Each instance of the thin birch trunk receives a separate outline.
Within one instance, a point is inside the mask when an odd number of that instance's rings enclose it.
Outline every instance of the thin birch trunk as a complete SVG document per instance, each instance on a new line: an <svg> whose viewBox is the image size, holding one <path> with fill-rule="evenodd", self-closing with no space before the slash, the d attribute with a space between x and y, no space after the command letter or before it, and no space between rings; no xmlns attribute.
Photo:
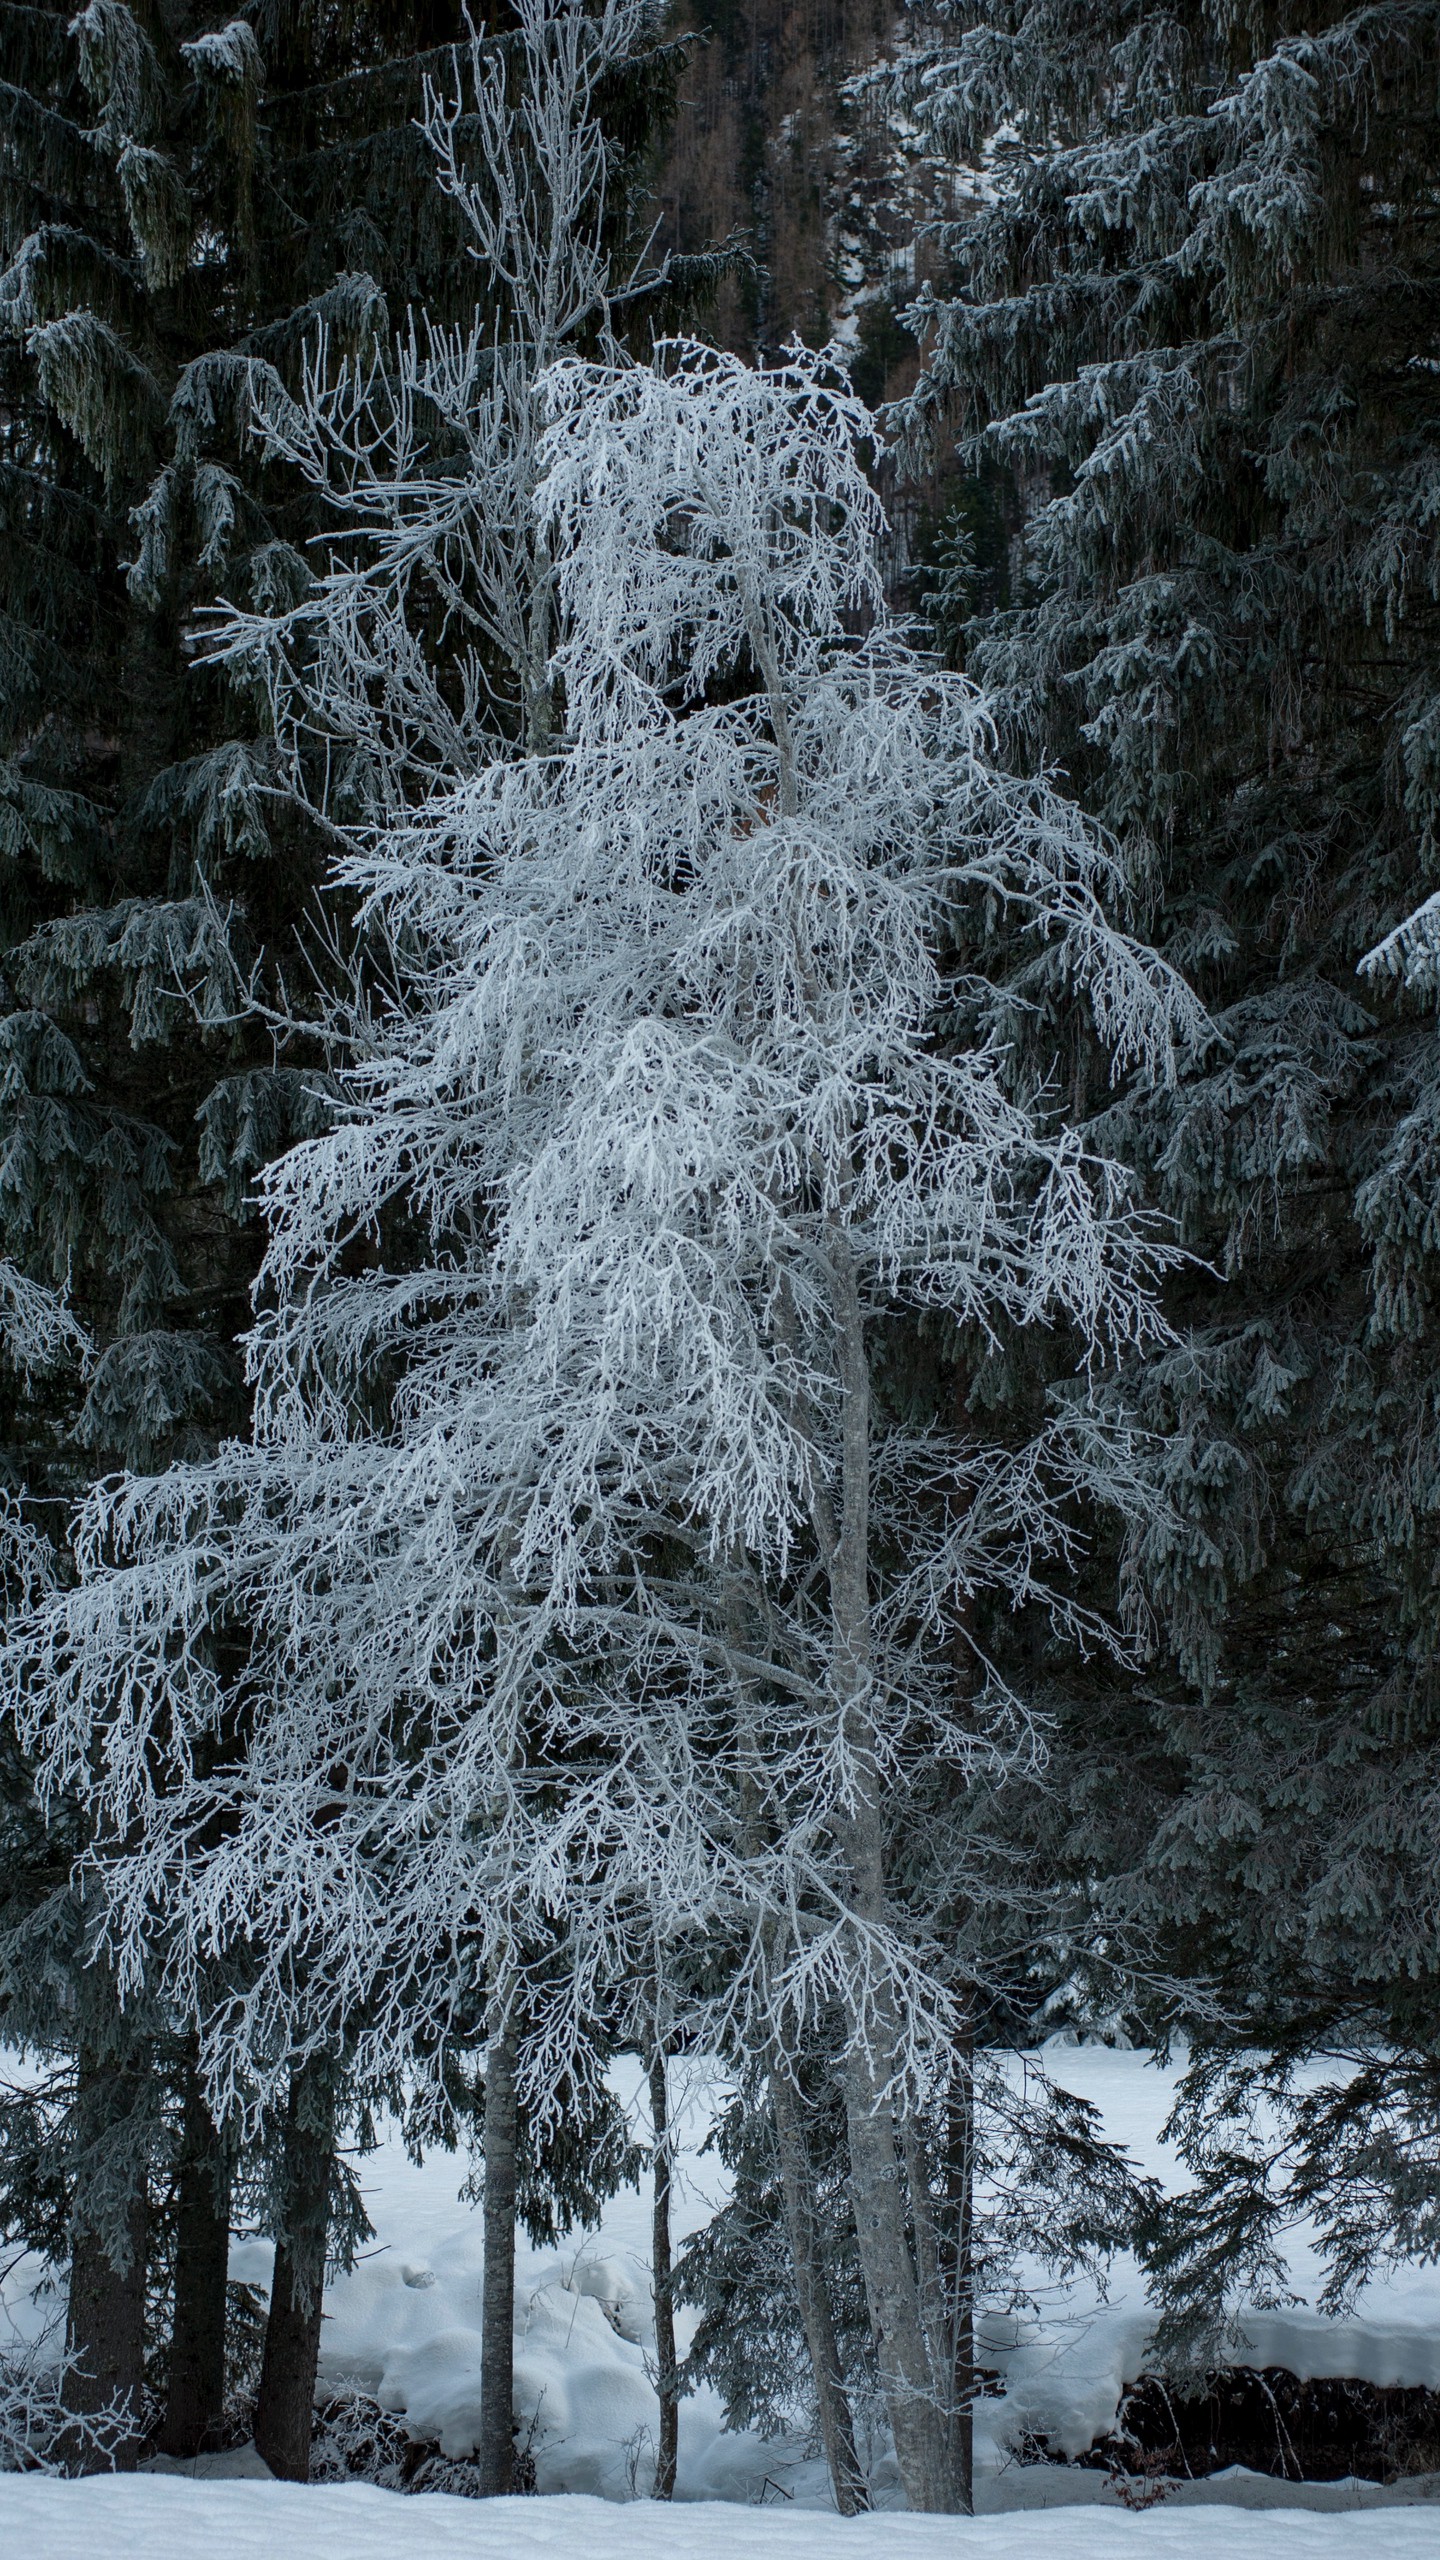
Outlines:
<svg viewBox="0 0 1440 2560"><path fill-rule="evenodd" d="M973 1990L966 1990L962 2005L962 2021L952 2061L947 2102L945 2161L951 2305L951 2392L950 2465L960 2511L974 2513L973 2447L974 2405L978 2384L975 2351L974 2187L976 2147ZM973 1707L976 1678L974 1594L964 1593L959 1600L952 1646L958 1701L966 1710ZM956 1382L954 1427L965 1440L974 1437L966 1377ZM965 1913L959 1907L953 1916L956 1941L962 1936Z"/></svg>
<svg viewBox="0 0 1440 2560"><path fill-rule="evenodd" d="M648 2074L654 2146L652 2156L653 2186L652 2253L659 2433L652 2497L663 2500L674 2499L678 2459L679 2371L675 2337L671 2224L672 2156L670 2144L666 2057L658 2045L650 2058Z"/></svg>
<svg viewBox="0 0 1440 2560"><path fill-rule="evenodd" d="M500 1992L492 2005L492 2029L486 2055L483 2125L484 2173L484 2263L482 2309L481 2408L476 2457L482 2496L510 2495L514 2478L513 2373L518 2120L515 2075L515 2025L506 1992Z"/></svg>
<svg viewBox="0 0 1440 2560"><path fill-rule="evenodd" d="M950 2304L939 2231L923 2142L912 2119L905 2117L900 2130L922 2325L932 2377L945 2376L951 2363Z"/></svg>
<svg viewBox="0 0 1440 2560"><path fill-rule="evenodd" d="M800 2097L785 2057L776 2051L769 2075L789 2244L802 2322L815 2381L821 2436L836 2505L840 2515L851 2516L869 2509L869 2491L857 2457L852 2415L835 2329L815 2207L813 2172Z"/></svg>
<svg viewBox="0 0 1440 2560"><path fill-rule="evenodd" d="M973 2417L977 2380L974 2328L974 2167L975 2145L973 2058L973 2030L969 2028L952 2074L947 2127L947 2181L952 2246L952 2404L950 2466L960 2512L973 2513Z"/></svg>

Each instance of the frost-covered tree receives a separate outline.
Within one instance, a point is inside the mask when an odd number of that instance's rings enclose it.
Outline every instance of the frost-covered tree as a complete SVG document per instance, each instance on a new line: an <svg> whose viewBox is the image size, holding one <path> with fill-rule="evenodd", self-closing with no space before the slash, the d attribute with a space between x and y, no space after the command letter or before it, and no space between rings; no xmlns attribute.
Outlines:
<svg viewBox="0 0 1440 2560"><path fill-rule="evenodd" d="M354 347L318 315L299 386L256 380L249 429L270 463L318 494L327 537L299 591L222 610L209 632L208 662L240 670L264 691L291 794L337 828L387 817L550 734L555 581L535 511L545 370L562 355L614 341L634 312L647 321L713 280L730 254L651 260L642 221L641 153L673 67L646 0L610 0L594 13L565 0L517 0L515 28L471 48L468 83L427 86L423 119L435 194L452 207L473 260L477 291L460 317L427 302L410 308L399 336Z"/></svg>
<svg viewBox="0 0 1440 2560"><path fill-rule="evenodd" d="M206 1452L246 1409L234 1348L256 1252L243 1192L257 1163L319 1117L313 1088L263 1030L234 1020L245 979L272 975L317 868L314 845L273 793L278 759L254 704L191 664L187 620L219 582L260 600L304 575L297 547L315 516L265 477L249 426L251 384L285 379L315 325L363 345L393 296L423 289L438 312L472 290L460 226L430 185L417 118L426 74L449 77L463 14L443 0L386 8L44 5L6 12L0 199L0 831L5 936L0 1016L0 1244L26 1281L64 1285L95 1338L93 1365L39 1373L4 1401L7 1480L26 1489L29 1521L59 1532L68 1495L105 1467ZM223 2321L224 2164L178 2140L183 2066L116 2013L103 1970L85 1964L87 1920L65 1880L73 1827L38 1823L22 1762L5 1737L6 1860L5 2032L82 2063L64 2172L78 2252L95 2257L88 2310L75 2303L76 2364L102 2396L137 2383L142 2292L127 2215L151 2185L163 2219L212 2224L199 2303L188 2300L195 2251L179 2250L177 2320ZM194 2426L173 2396L166 2427L172 2451L194 2450ZM104 2299L113 2246L125 2263L109 2311Z"/></svg>
<svg viewBox="0 0 1440 2560"><path fill-rule="evenodd" d="M944 1928L964 1873L919 1876L895 1840L927 1774L1033 1769L1044 1746L1028 1701L987 1662L956 1684L979 1593L1098 1638L1068 1592L1077 1490L1148 1517L1144 1455L1086 1391L1090 1372L1161 1331L1152 1289L1167 1254L1116 1167L1067 1129L1045 1084L1015 1078L1010 989L986 975L989 920L1001 915L1063 974L1114 1058L1154 1074L1199 1023L1184 986L1106 914L1121 884L1111 851L1046 785L1005 775L982 697L909 647L883 611L863 409L805 353L766 373L682 342L651 363L552 365L532 535L553 619L547 734L346 837L335 877L389 957L389 980L341 1077L337 1124L270 1169L253 1443L92 1497L77 1528L78 1585L12 1637L8 1659L49 1778L124 1816L127 1854L109 1869L111 1938L122 1966L160 1958L183 2009L205 1946L245 1932L259 1970L208 2023L217 2078L305 1976L315 2041L343 2019L392 2052L444 2041L465 1983L524 2020L518 2078L539 2105L590 2062L587 2029L654 1946L721 1935L734 1954L687 2020L773 2061L821 2015L834 2015L862 2274L882 2393L912 2505L954 2505L954 2292L911 2134L965 2043ZM912 1425L873 1382L877 1344L904 1309L979 1330L1045 1328L1066 1345L1072 1390L1013 1447ZM219 1626L249 1630L243 1670L223 1677L210 1647ZM239 1690L250 1725L243 1759L213 1754ZM393 1273L380 1247L403 1211L410 1250Z"/></svg>
<svg viewBox="0 0 1440 2560"><path fill-rule="evenodd" d="M421 295L441 355L435 378L400 389L442 512L427 561L417 557L412 507L384 611L356 614L360 650L424 631L424 700L452 750L471 716L481 755L505 738L506 679L454 556L472 540L491 584L521 578L515 494L455 477L467 429L436 399L447 352L469 337L475 412L485 417L499 334L530 370L600 318L611 250L628 225L635 174L673 67L644 10L530 12L528 33L454 45L454 9L170 13L160 22L102 0L78 20L27 14L26 94L11 98L9 338L18 542L4 564L34 628L10 669L10 854L42 921L22 915L12 937L5 1234L31 1267L69 1280L102 1345L75 1435L56 1451L53 1410L32 1417L47 1492L65 1494L96 1464L199 1457L245 1409L234 1345L254 1259L246 1184L267 1153L326 1116L318 1049L285 1011L277 984L332 793L351 816L397 775L402 803L414 768L393 750L416 705L375 661L359 677L395 714L377 761L352 721L338 757L296 756L281 684L191 663L192 622L219 584L304 646L308 532L360 518L355 474L279 472L281 422L363 385L374 417L390 375L388 307ZM194 2451L194 2424L177 2414L176 2375L217 2369L230 2153L191 2139L206 2110L184 2060L184 2025L212 1995L199 1978L177 2023L180 2091L126 2120L130 2187L174 2172L181 2277L199 2270L202 2302L176 2296L169 2449ZM287 2082L282 2047L268 2114L250 2133L275 2155L261 2191L298 2198L299 2270L280 2231L281 2287L312 2363L320 2313L314 2270L334 2174L317 2134L336 2097L336 2054L295 2058L304 2086ZM15 1992L55 1978L38 1953L39 1913L48 1911L104 2028L89 2044L98 2103L154 2082L157 2053L111 2068L133 2031L86 1951L59 1827L45 1843L17 1761L17 1829L35 1843L34 1894L18 1893ZM136 2247L107 2205L101 2239L125 2259L127 2356L138 2356ZM308 2391L299 2393L273 2450L291 2468L308 2450ZM11 2026L63 2046L72 2023L16 2010ZM42 544L66 560L65 580L40 576Z"/></svg>
<svg viewBox="0 0 1440 2560"><path fill-rule="evenodd" d="M1395 997L1420 931L1361 979L1356 965L1415 904L1434 864L1439 684L1434 533L1440 429L1437 383L1433 6L1075 7L1067 0L964 0L943 15L913 90L946 148L992 152L994 200L951 241L958 290L919 313L927 366L907 424L957 430L970 467L1009 470L1026 509L1008 603L953 634L1016 745L1062 761L1081 802L1152 863L1154 938L1205 995L1211 1022L1171 1092L1135 1086L1095 1133L1144 1169L1204 1260L1170 1301L1182 1337L1143 1364L1141 1404L1172 1437L1174 1514L1146 1564L1186 1678L1117 1704L1102 1750L1074 1768L1080 1861L1127 1870L1147 1929L1170 1929L1173 1962L1220 1985L1242 2049L1271 2048L1279 2084L1315 2048L1361 2059L1267 2156L1214 2112L1229 2069L1198 2084L1207 2195L1166 2283L1211 2304L1265 2258L1277 2218L1313 2206L1334 2238L1343 2290L1385 2248L1425 2238L1440 2014L1429 1920L1436 1887L1434 1137L1438 1094L1433 1027ZM1133 1780L1120 1802L1105 1775L1122 1753ZM1078 1060L1077 1113L1101 1103Z"/></svg>

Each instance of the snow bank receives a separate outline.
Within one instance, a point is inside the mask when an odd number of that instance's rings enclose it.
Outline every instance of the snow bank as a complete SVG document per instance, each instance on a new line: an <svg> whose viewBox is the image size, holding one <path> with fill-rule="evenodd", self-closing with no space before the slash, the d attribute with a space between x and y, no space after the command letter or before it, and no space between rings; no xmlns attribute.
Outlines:
<svg viewBox="0 0 1440 2560"><path fill-rule="evenodd" d="M479 2502L440 2495L406 2498L364 2486L299 2488L279 2483L141 2478L66 2482L0 2478L0 2547L21 2560L224 2560L276 2560L276 2554L303 2553L305 2560L577 2560L758 2560L836 2560L837 2545L853 2560L1028 2560L1434 2560L1438 2527L1434 2512L1238 2514L1212 2507L1163 2508L1138 2517L1114 2509L957 2519L885 2515L840 2523L833 2517L701 2503L673 2510L644 2503L624 2509L580 2496Z"/></svg>
<svg viewBox="0 0 1440 2560"><path fill-rule="evenodd" d="M1037 2275L1040 2317L982 2330L984 2361L1003 2370L1004 2397L977 2410L977 2436L992 2467L1019 2433L1043 2434L1054 2448L1075 2457L1109 2427L1122 2387L1140 2373L1153 2317L1135 2261L1125 2253L1111 2262L1104 2301L1089 2287L1051 2288ZM1433 2266L1403 2266L1368 2287L1357 2318L1325 2319L1311 2307L1325 2276L1306 2231L1292 2233L1286 2257L1298 2307L1247 2315L1245 2362L1286 2367L1303 2377L1348 2376L1382 2386L1440 2386L1440 2270ZM1098 2107L1107 2136L1171 2190L1184 2184L1183 2169L1160 2135L1173 2100L1176 2072L1156 2069L1143 2053L1055 2042L1044 2048L1043 2063L1053 2080Z"/></svg>
<svg viewBox="0 0 1440 2560"><path fill-rule="evenodd" d="M457 2198L466 2163L435 2153L418 2168L394 2140L357 2165L376 2239L354 2270L327 2289L320 2376L321 2392L355 2384L403 2419L410 2434L457 2456L473 2451L479 2423L483 2215ZM653 2328L650 2287L650 2194L624 2190L611 2201L600 2230L544 2252L518 2244L516 2288L515 2400L542 2491L624 2499L646 2494L653 2474L658 2411L652 2380ZM778 2465L786 2484L817 2504L827 2496L824 2466L752 2436L723 2436L721 2402L707 2389L686 2400L680 2412L680 2496L758 2500ZM671 2109L678 2147L672 2219L677 2242L708 2222L725 2190L724 2173L700 2155L722 2083L712 2066L675 2070ZM638 2065L620 2065L614 2081L640 2141L650 2140L644 2081ZM269 2286L270 2244L246 2241L232 2249L231 2276ZM682 2353L693 2333L694 2314L676 2319Z"/></svg>

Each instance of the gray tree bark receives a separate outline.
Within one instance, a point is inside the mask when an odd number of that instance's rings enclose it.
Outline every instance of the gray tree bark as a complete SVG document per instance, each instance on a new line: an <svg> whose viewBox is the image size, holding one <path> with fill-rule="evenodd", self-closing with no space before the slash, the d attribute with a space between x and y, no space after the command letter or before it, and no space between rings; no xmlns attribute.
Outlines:
<svg viewBox="0 0 1440 2560"><path fill-rule="evenodd" d="M857 2038L847 2062L845 2088L848 2138L858 2244L876 2359L908 2505L917 2512L953 2512L953 2493L946 2456L945 2413L929 2355L908 2231L906 2184L897 2150L895 2116L875 2054L873 2034L869 2048Z"/></svg>
<svg viewBox="0 0 1440 2560"><path fill-rule="evenodd" d="M950 2466L960 2512L973 2514L973 2409L978 2380L975 2358L974 2315L974 2094L971 2041L968 2033L952 2073L946 2148L946 2176L952 2258L952 2412L950 2432Z"/></svg>
<svg viewBox="0 0 1440 2560"><path fill-rule="evenodd" d="M815 2183L800 2094L778 2033L771 2040L768 2074L789 2248L802 2324L814 2380L821 2436L837 2510L846 2517L868 2510L870 2493L856 2451L852 2413L836 2334L815 2206ZM745 1696L745 1745L739 1786L746 1855L756 1855L762 1842L750 1700ZM728 1614L731 1636L738 1646L744 1642L743 1617L732 1593ZM772 1920L764 1924L767 1970L775 1968L778 1932Z"/></svg>
<svg viewBox="0 0 1440 2560"><path fill-rule="evenodd" d="M514 2472L513 2360L515 2237L517 2182L517 2109L515 2079L515 2026L506 2000L498 1997L492 2008L492 2030L486 2054L483 2124L484 2176L484 2262L482 2308L481 2414L476 2456L482 2496L503 2496L512 2492Z"/></svg>
<svg viewBox="0 0 1440 2560"><path fill-rule="evenodd" d="M181 2148L176 2181L176 2239L174 2296L166 2409L159 2440L162 2453L186 2459L219 2447L223 2436L231 2161L206 2102L192 2061L186 2065L182 2101Z"/></svg>
<svg viewBox="0 0 1440 2560"><path fill-rule="evenodd" d="M852 2413L836 2334L815 2209L813 2171L800 2096L784 2056L776 2054L769 2075L789 2244L802 2322L815 2381L821 2436L837 2510L848 2517L869 2509L869 2493L856 2450Z"/></svg>
<svg viewBox="0 0 1440 2560"><path fill-rule="evenodd" d="M114 2450L97 2449L80 2428L61 2438L58 2454L72 2472L135 2468L144 2447L144 2322L149 2230L147 2078L153 2063L150 2047L128 2032L108 1970L98 1964L85 1967L74 2130L75 2173L70 2216L71 2257L67 2309L67 2346L74 2360L66 2376L64 2403L79 2419L116 2411L133 2413L133 2433Z"/></svg>
<svg viewBox="0 0 1440 2560"><path fill-rule="evenodd" d="M656 2467L651 2496L663 2500L674 2499L678 2458L679 2370L675 2336L671 2223L672 2161L669 2140L667 2066L663 2048L657 2046L649 2061L648 2074L653 2136L652 2169L653 2179L652 2256L659 2428Z"/></svg>
<svg viewBox="0 0 1440 2560"><path fill-rule="evenodd" d="M908 2505L921 2512L953 2512L954 2498L946 2445L949 2378L933 2371L916 2266L911 2253L907 2188L899 2153L892 2095L900 2057L898 2020L883 1982L852 2014L844 2088L858 2247L878 2370ZM831 1301L836 1324L842 1411L840 1517L833 1530L829 1572L835 1686L846 1704L846 1729L856 1798L844 1835L857 1931L868 1935L888 1921L881 1786L869 1700L871 1668L868 1531L871 1458L870 1380L857 1278L850 1242L837 1219L830 1232Z"/></svg>
<svg viewBox="0 0 1440 2560"><path fill-rule="evenodd" d="M148 2211L146 2199L136 2196L127 2218L123 2263L117 2266L110 2241L93 2231L77 2232L73 2238L67 2317L67 2344L76 2359L65 2379L65 2404L78 2418L128 2409L134 2412L134 2432L111 2453L87 2442L81 2429L63 2437L60 2452L68 2471L135 2470L143 2448L144 2316Z"/></svg>

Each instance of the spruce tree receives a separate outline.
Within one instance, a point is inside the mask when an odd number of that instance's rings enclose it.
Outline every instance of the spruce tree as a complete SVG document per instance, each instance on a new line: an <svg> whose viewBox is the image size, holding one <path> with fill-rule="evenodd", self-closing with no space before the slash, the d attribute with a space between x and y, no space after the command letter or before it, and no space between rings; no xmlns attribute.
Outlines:
<svg viewBox="0 0 1440 2560"><path fill-rule="evenodd" d="M1055 760L1149 884L1154 937L1203 994L1212 1020L1174 1091L1103 1092L1086 1057L1054 1043L1072 1112L1131 1156L1200 1259L1171 1299L1184 1339L1136 1368L1131 1395L1171 1440L1172 1519L1128 1565L1150 1596L1165 1646L1146 1694L1089 1701L1090 1738L1071 1762L1077 1866L1122 1875L1129 1914L1197 1986L1191 2021L1203 2038L1189 2123L1203 2190L1160 2250L1173 2327L1204 2335L1227 2291L1266 2271L1278 2216L1308 2206L1330 2234L1338 2300L1386 2248L1432 2244L1440 2032L1434 1929L1437 1755L1435 1179L1440 1097L1434 1029L1385 972L1356 969L1435 873L1440 782L1440 578L1434 549L1440 442L1436 195L1436 8L1184 1L962 0L939 27L917 91L934 136L957 155L994 149L995 201L950 239L956 289L917 310L926 370L902 423L917 444L953 429L969 472L1007 471L1024 516L1004 605L964 618L964 562L948 583L952 640L1030 751ZM1290 2153L1239 2138L1259 2048L1282 2098L1307 2052L1348 2057L1322 2094L1289 2105Z"/></svg>
<svg viewBox="0 0 1440 2560"><path fill-rule="evenodd" d="M423 288L434 308L454 307L470 280L414 126L426 73L444 77L460 14L444 0L396 8L141 6L95 0L90 7L6 7L0 167L0 833L4 941L0 1020L0 1247L23 1277L63 1290L91 1337L94 1357L22 1376L4 1421L8 1485L62 1549L65 1503L97 1472L206 1453L245 1413L234 1335L244 1321L254 1249L244 1193L257 1166L315 1119L313 1058L280 1052L240 1016L246 979L273 986L316 872L316 850L270 795L274 759L254 703L191 663L191 618L220 587L262 598L303 579L304 508L267 481L247 433L251 381L294 374L304 339L321 322L352 344L385 328L387 304ZM229 2167L170 2019L120 2001L106 1968L87 1960L99 1886L74 1887L75 1824L36 1817L23 1764L8 1756L5 2029L70 2065L70 2096L45 2144L33 2110L12 2109L13 2210L33 2230L41 2191L64 2198L54 2238L70 2252L78 2401L142 2393L150 2188L173 2187L159 2239L178 2256L168 2447L191 2452L219 2420Z"/></svg>

